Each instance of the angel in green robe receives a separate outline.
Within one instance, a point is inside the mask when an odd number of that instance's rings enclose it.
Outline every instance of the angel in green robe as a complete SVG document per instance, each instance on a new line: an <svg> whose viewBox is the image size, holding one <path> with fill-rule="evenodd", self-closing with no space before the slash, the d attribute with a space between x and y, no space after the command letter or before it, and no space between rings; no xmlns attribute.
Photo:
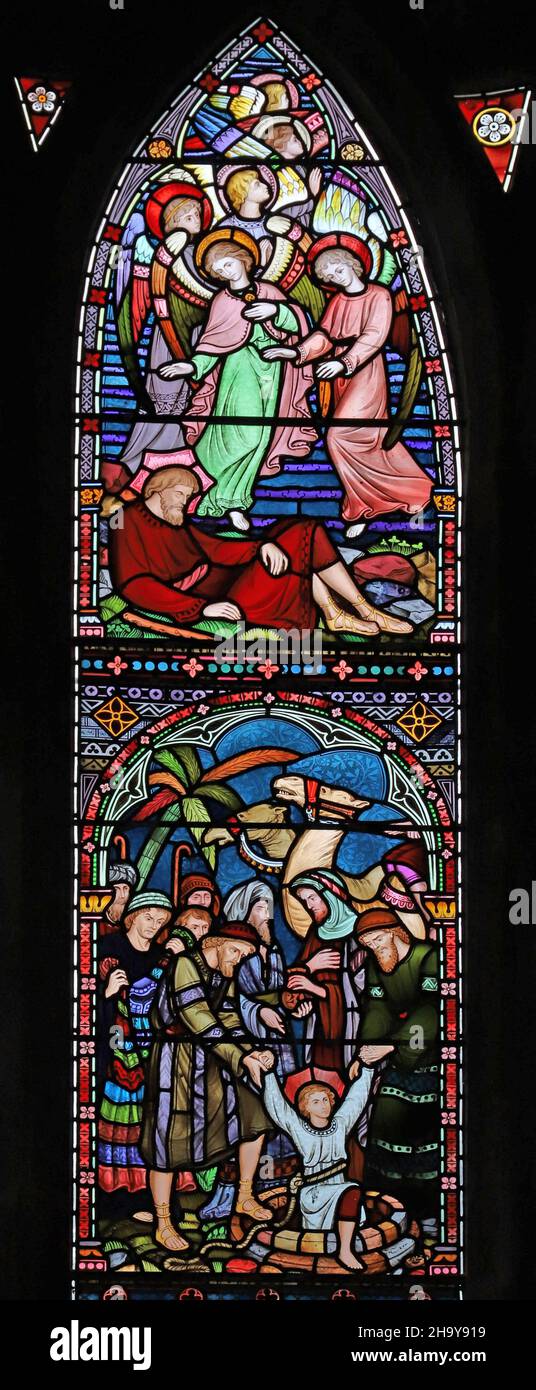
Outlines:
<svg viewBox="0 0 536 1390"><path fill-rule="evenodd" d="M266 361L261 353L270 345L295 343L308 324L299 306L290 306L278 286L252 277L261 257L256 242L242 230L225 228L207 235L200 244L196 258L204 273L226 285L214 295L208 320L191 359L162 367L160 375L166 380L190 376L199 386L185 424L187 438L204 470L213 481L197 509L200 516L222 517L228 513L236 529L248 530L248 513L253 503L255 482L260 472L271 474L280 471L281 456L302 457L308 454L318 438L312 425L307 395L313 383L312 368ZM277 425L277 415L292 423Z"/></svg>

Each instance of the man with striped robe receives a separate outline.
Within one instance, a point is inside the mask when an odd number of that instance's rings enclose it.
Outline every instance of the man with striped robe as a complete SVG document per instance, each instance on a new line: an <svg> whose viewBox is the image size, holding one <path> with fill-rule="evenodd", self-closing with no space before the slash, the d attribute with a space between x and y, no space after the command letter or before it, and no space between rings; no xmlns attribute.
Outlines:
<svg viewBox="0 0 536 1390"><path fill-rule="evenodd" d="M160 985L151 1014L154 1041L148 1065L140 1150L150 1170L150 1185L157 1217L156 1241L173 1252L187 1248L187 1242L173 1227L170 1211L171 1192L175 1173L214 1165L238 1152L240 1180L236 1211L255 1220L271 1219L272 1211L259 1205L252 1192L265 1134L272 1128L258 1093L263 1072L272 1064L272 1054L254 1050L245 1038L234 1000L233 972L242 958L254 950L254 934L245 926L242 939L219 937L206 937L200 948L180 954Z"/></svg>

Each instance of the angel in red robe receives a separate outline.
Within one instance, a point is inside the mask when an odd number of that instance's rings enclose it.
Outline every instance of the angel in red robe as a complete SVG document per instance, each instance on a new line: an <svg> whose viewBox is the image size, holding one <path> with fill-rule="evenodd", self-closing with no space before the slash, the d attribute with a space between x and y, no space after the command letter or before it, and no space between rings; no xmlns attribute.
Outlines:
<svg viewBox="0 0 536 1390"><path fill-rule="evenodd" d="M126 615L139 625L179 635L175 625L217 617L265 627L312 630L321 611L328 629L374 635L381 629L408 633L411 625L374 609L364 598L335 549L323 525L312 517L280 522L264 533L264 539L227 539L211 535L185 520L186 508L201 488L194 472L186 468L165 467L152 473L145 486L143 499L124 506L120 525L110 527L110 566L115 589L138 613ZM162 616L160 624L154 620L154 614Z"/></svg>
<svg viewBox="0 0 536 1390"><path fill-rule="evenodd" d="M332 462L345 490L343 513L349 539L363 530L365 520L397 511L420 513L430 500L433 482L399 439L391 448L385 448L388 426L377 423L388 416L387 375L382 351L390 333L393 314L392 294L385 286L367 281L372 267L372 255L366 243L356 236L333 233L318 240L310 249L309 262L321 283L338 287L323 314L318 328L307 335L297 347L276 347L265 349L263 356L268 360L283 358L295 361L301 366L323 357L316 374L322 383L333 382L334 401L333 424L327 431L326 444Z"/></svg>

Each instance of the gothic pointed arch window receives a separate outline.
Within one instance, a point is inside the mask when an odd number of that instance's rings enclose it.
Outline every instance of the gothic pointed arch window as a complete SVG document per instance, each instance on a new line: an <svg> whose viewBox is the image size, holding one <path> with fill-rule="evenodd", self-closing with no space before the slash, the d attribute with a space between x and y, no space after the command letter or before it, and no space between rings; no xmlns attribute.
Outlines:
<svg viewBox="0 0 536 1390"><path fill-rule="evenodd" d="M143 1296L148 1282L162 1294L241 1295L277 1273L279 1293L330 1298L358 1282L389 1291L396 1276L456 1296L463 1262L461 1208L459 784L458 709L460 449L452 370L425 247L368 132L324 74L270 20L248 26L176 99L134 148L108 201L89 260L80 318L76 396L78 805L74 979L76 1081L74 1271L80 1297L119 1283Z"/></svg>

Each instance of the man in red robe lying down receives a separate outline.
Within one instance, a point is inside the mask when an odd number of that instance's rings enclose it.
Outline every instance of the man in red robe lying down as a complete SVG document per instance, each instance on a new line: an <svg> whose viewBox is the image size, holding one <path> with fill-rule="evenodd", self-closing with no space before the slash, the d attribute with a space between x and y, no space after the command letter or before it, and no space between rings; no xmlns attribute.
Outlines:
<svg viewBox="0 0 536 1390"><path fill-rule="evenodd" d="M200 489L196 475L187 468L166 467L155 471L147 481L142 500L125 505L121 526L110 528L110 566L114 587L132 608L157 612L170 624L190 624L204 618L219 618L267 627L314 629L320 610L329 629L375 635L380 629L406 633L412 626L374 609L364 598L337 553L323 525L314 519L298 518L276 524L266 533L267 539L224 539L207 533L184 517L188 504Z"/></svg>

